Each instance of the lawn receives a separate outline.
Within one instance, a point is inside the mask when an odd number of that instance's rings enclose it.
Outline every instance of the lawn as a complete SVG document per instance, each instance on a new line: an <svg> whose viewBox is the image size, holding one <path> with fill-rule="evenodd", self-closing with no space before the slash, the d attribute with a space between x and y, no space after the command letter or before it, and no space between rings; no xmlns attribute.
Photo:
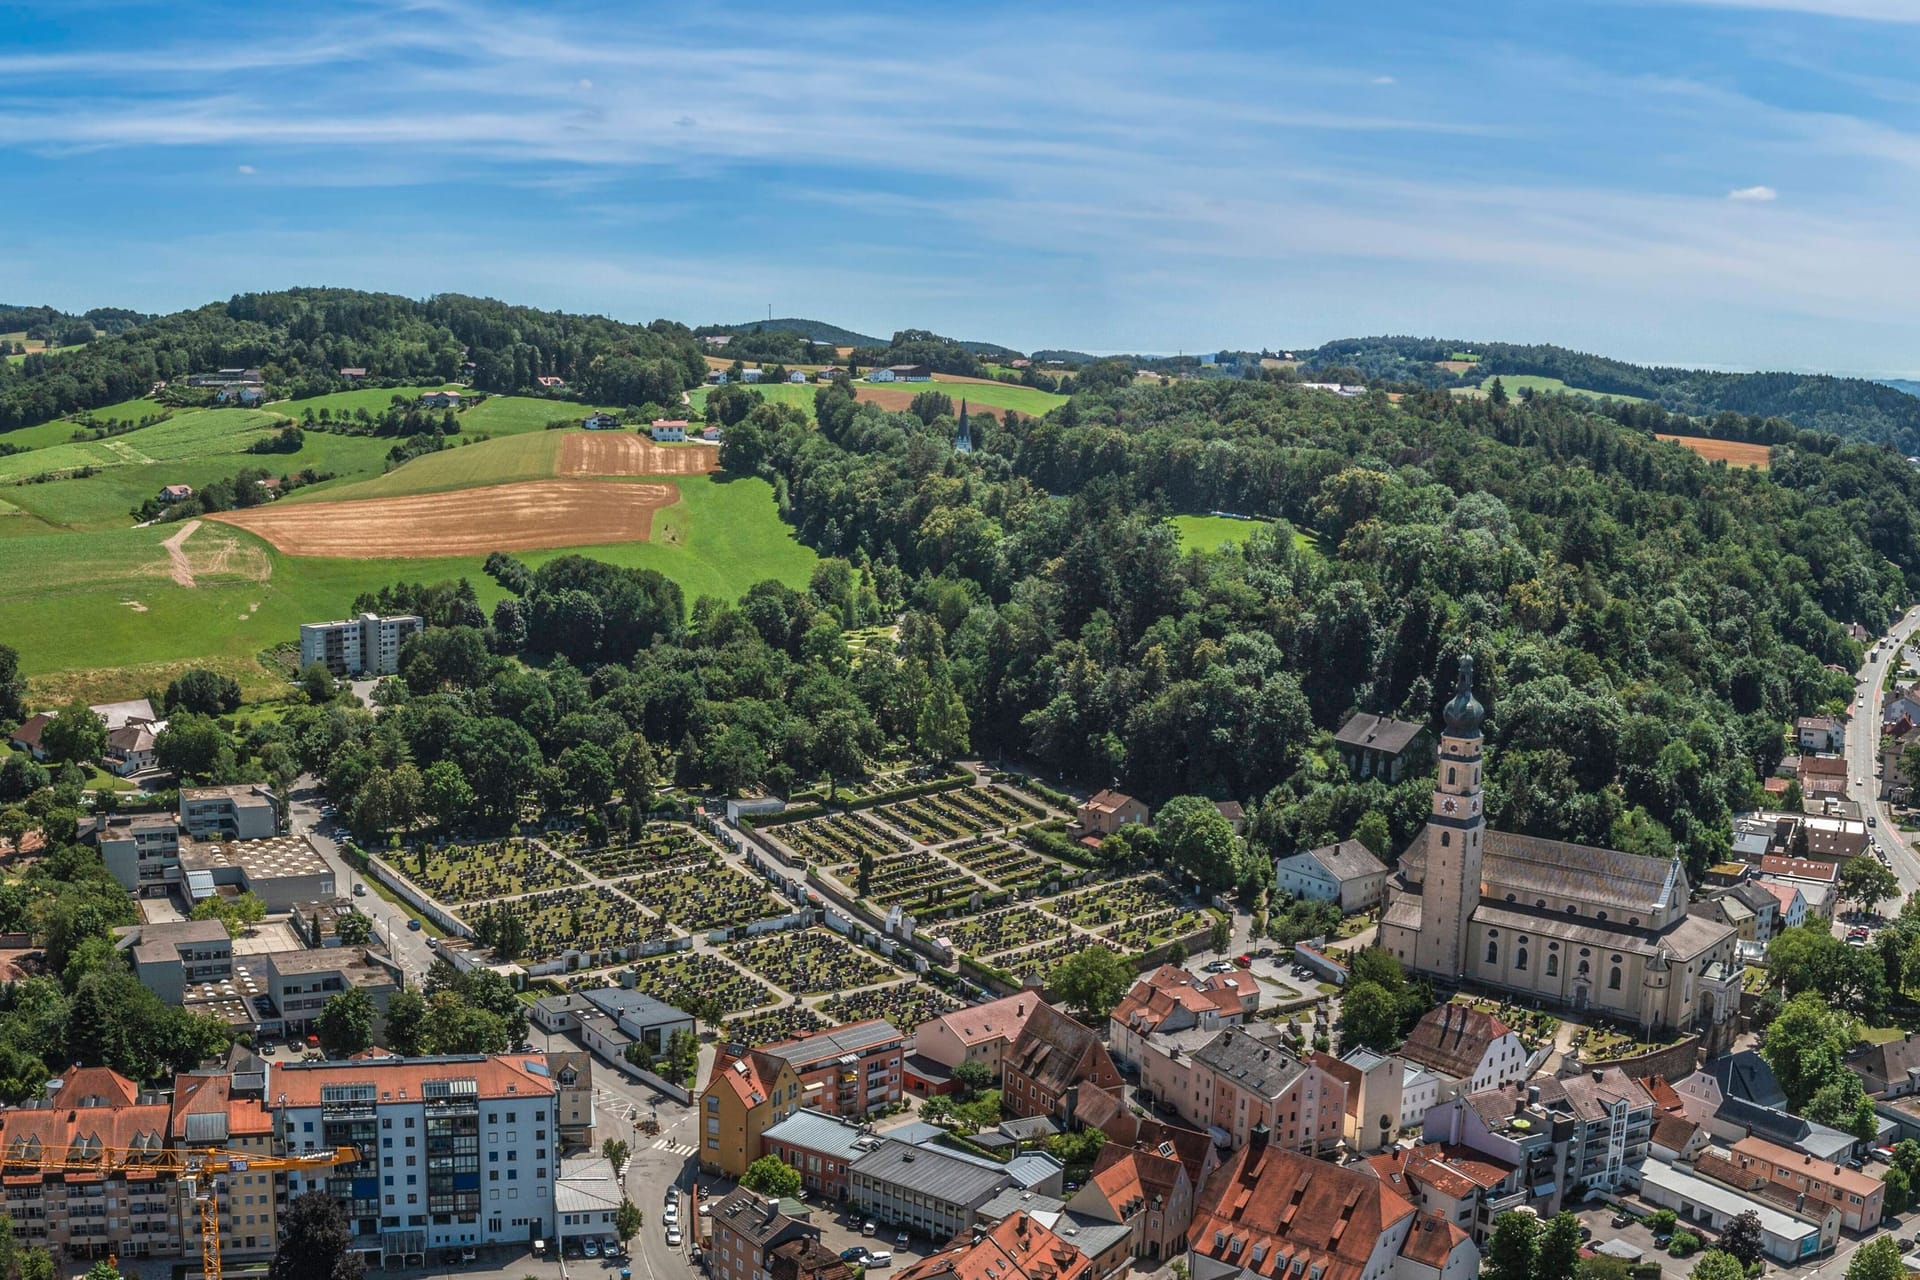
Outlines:
<svg viewBox="0 0 1920 1280"><path fill-rule="evenodd" d="M1255 529L1268 527L1271 522L1259 519L1243 520L1211 515L1177 515L1170 518L1183 550L1215 551L1227 544L1243 546ZM1297 530L1293 533L1296 552L1311 556L1322 554L1318 538L1313 532Z"/></svg>
<svg viewBox="0 0 1920 1280"><path fill-rule="evenodd" d="M927 390L938 390L953 397L957 410L960 400L965 399L972 410L1013 410L1026 415L1039 416L1064 403L1066 397L1033 388L989 381L972 381L935 374L933 383L870 383L862 379L855 382L856 390L915 394ZM758 392L769 402L790 404L802 410L811 420L814 416L814 397L819 388L818 384L780 384L755 384L748 389ZM708 387L690 391L690 415L696 418L703 416Z"/></svg>
<svg viewBox="0 0 1920 1280"><path fill-rule="evenodd" d="M434 582L467 576L487 610L504 593L482 570L481 556L425 560L295 558L285 556L245 532L208 523L189 539L199 575L193 588L172 582L161 544L180 527L118 528L0 539L0 635L17 648L40 697L55 689L104 697L137 695L191 660L239 678L250 697L278 691L284 686L254 658L260 650L295 637L299 622L342 616L357 595L400 580ZM702 594L735 600L752 583L771 577L803 589L818 558L777 517L769 484L758 479L680 478L681 502L657 514L654 542L585 547L577 552L611 563L655 569L679 581L689 605ZM99 479L0 490L5 502L39 499L62 485L100 485ZM534 566L570 551L559 549L524 556ZM0 530L20 518L0 514ZM224 564L212 556L225 547Z"/></svg>
<svg viewBox="0 0 1920 1280"><path fill-rule="evenodd" d="M811 421L814 417L814 397L819 388L817 384L779 384L754 384L747 389L759 393L766 402L792 405L801 410ZM706 398L711 388L701 387L688 392L691 403L688 411L691 418L697 420L704 418Z"/></svg>
<svg viewBox="0 0 1920 1280"><path fill-rule="evenodd" d="M362 408L374 417L386 410L396 395L411 401L428 392L446 388L465 391L455 383L385 388L364 388L275 403L271 407L299 420L309 408L317 415L324 407L333 416L351 415Z"/></svg>

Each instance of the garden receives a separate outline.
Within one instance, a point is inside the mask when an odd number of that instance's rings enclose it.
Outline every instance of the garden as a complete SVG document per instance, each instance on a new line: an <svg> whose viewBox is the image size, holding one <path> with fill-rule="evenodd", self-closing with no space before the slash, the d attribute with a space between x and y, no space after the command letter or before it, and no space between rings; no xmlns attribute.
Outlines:
<svg viewBox="0 0 1920 1280"><path fill-rule="evenodd" d="M759 981L711 954L683 952L665 957L641 961L633 965L634 989L688 1012L709 1007L723 1017L774 1003L779 997Z"/></svg>
<svg viewBox="0 0 1920 1280"><path fill-rule="evenodd" d="M686 827L656 825L638 840L600 847L588 847L582 842L580 847L565 849L566 855L594 876L607 879L711 863L718 860L718 851Z"/></svg>
<svg viewBox="0 0 1920 1280"><path fill-rule="evenodd" d="M618 894L576 887L539 893L503 905L525 924L527 933L526 957L535 961L555 959L571 950L589 957L618 958L612 954L671 935L662 921ZM467 913L478 917L478 910Z"/></svg>
<svg viewBox="0 0 1920 1280"><path fill-rule="evenodd" d="M617 882L617 887L675 925L694 933L784 915L790 909L769 892L763 882L724 863L699 868L669 871Z"/></svg>
<svg viewBox="0 0 1920 1280"><path fill-rule="evenodd" d="M787 991L795 993L847 991L901 977L899 970L825 929L813 928L769 934L732 944L723 950L726 956Z"/></svg>
<svg viewBox="0 0 1920 1280"><path fill-rule="evenodd" d="M961 1007L962 1001L921 980L885 987L873 987L849 993L835 994L817 1007L834 1025L879 1018L886 1020L902 1031L909 1031L931 1018Z"/></svg>
<svg viewBox="0 0 1920 1280"><path fill-rule="evenodd" d="M1038 888L1083 872L1066 869L1058 862L1001 840L992 838L978 838L944 850L944 855L986 880L1004 889L1015 890Z"/></svg>
<svg viewBox="0 0 1920 1280"><path fill-rule="evenodd" d="M857 862L863 853L879 856L909 851L910 842L857 814L844 813L775 828L773 834L809 861L824 865Z"/></svg>
<svg viewBox="0 0 1920 1280"><path fill-rule="evenodd" d="M450 845L440 849L422 844L415 857L395 856L396 865L433 898L447 904L467 903L553 889L580 882L578 873L531 841L515 838L472 845Z"/></svg>
<svg viewBox="0 0 1920 1280"><path fill-rule="evenodd" d="M1025 906L1016 906L973 917L947 921L925 927L921 932L946 938L957 951L975 955L987 955L1014 950L1037 943L1067 936L1070 932L1067 925L1055 917Z"/></svg>

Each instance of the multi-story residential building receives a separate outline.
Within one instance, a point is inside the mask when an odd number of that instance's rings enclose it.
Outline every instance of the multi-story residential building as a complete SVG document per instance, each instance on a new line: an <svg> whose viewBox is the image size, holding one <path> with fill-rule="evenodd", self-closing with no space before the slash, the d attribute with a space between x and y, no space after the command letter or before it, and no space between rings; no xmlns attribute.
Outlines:
<svg viewBox="0 0 1920 1280"><path fill-rule="evenodd" d="M302 669L318 661L336 676L365 675L389 675L397 672L401 646L407 637L425 629L421 617L408 615L384 617L365 612L357 618L304 624L299 627L300 663Z"/></svg>
<svg viewBox="0 0 1920 1280"><path fill-rule="evenodd" d="M727 1048L716 1056L705 1087L697 1099L700 1142L699 1158L703 1167L737 1179L764 1152L763 1136L768 1129L799 1111L799 1082L787 1060L753 1049L736 1054Z"/></svg>
<svg viewBox="0 0 1920 1280"><path fill-rule="evenodd" d="M546 1053L547 1066L557 1089L556 1111L559 1137L563 1151L593 1146L596 1120L591 1055L577 1051Z"/></svg>
<svg viewBox="0 0 1920 1280"><path fill-rule="evenodd" d="M1034 1213L1021 1211L1008 1215L988 1229L918 1261L901 1273L900 1280L1092 1280L1101 1274L1076 1242L1053 1231Z"/></svg>
<svg viewBox="0 0 1920 1280"><path fill-rule="evenodd" d="M32 1171L13 1166L7 1171L6 1203L16 1242L72 1258L176 1256L180 1250L176 1221L180 1191L174 1180L124 1173L109 1175ZM0 1147L28 1155L64 1153L86 1145L111 1148L165 1147L170 1129L170 1108L163 1097L141 1094L134 1083L108 1069L72 1067L49 1085L45 1098L0 1113Z"/></svg>
<svg viewBox="0 0 1920 1280"><path fill-rule="evenodd" d="M1002 1079L1002 1063L1006 1050L1018 1040L1034 1010L1044 1003L1037 991L1024 990L1003 998L938 1016L921 1024L916 1033L916 1055L952 1070L965 1062L981 1062L988 1066L996 1083Z"/></svg>
<svg viewBox="0 0 1920 1280"><path fill-rule="evenodd" d="M257 784L181 788L179 793L178 822L194 839L220 841L265 839L278 833L279 811L271 792L266 786Z"/></svg>
<svg viewBox="0 0 1920 1280"><path fill-rule="evenodd" d="M914 1146L890 1139L853 1162L849 1174L849 1197L852 1204L872 1219L941 1240L951 1239L973 1224L976 1209L1015 1182L1007 1167L935 1146Z"/></svg>
<svg viewBox="0 0 1920 1280"><path fill-rule="evenodd" d="M1209 1037L1197 1030L1159 1038L1143 1047L1140 1089L1225 1147L1241 1147L1259 1127L1277 1146L1312 1151L1329 1149L1343 1137L1347 1102L1345 1084L1328 1071L1291 1053L1282 1043L1277 1028L1257 1025L1226 1030Z"/></svg>
<svg viewBox="0 0 1920 1280"><path fill-rule="evenodd" d="M1614 1066L1580 1076L1545 1080L1537 1086L1541 1107L1572 1120L1561 1176L1563 1187L1610 1191L1632 1176L1648 1155L1656 1109L1652 1097L1640 1083Z"/></svg>
<svg viewBox="0 0 1920 1280"><path fill-rule="evenodd" d="M1134 985L1109 1017L1109 1049L1115 1061L1139 1067L1144 1041L1153 1036L1191 1030L1213 1032L1240 1024L1258 1012L1260 996L1256 980L1245 972L1200 976L1173 966L1163 966Z"/></svg>
<svg viewBox="0 0 1920 1280"><path fill-rule="evenodd" d="M274 1154L276 1127L263 1095L267 1069L258 1059L239 1055L225 1070L177 1077L171 1105L170 1140L175 1148L218 1148L265 1156ZM241 1171L228 1174L219 1201L221 1250L224 1258L269 1260L278 1244L279 1175L268 1172ZM180 1216L181 1253L195 1257L201 1248L200 1215L189 1210Z"/></svg>
<svg viewBox="0 0 1920 1280"><path fill-rule="evenodd" d="M1538 1103L1538 1089L1512 1085L1498 1089L1455 1097L1427 1111L1423 1117L1425 1142L1477 1153L1497 1163L1516 1167L1520 1172L1527 1205L1546 1218L1559 1211L1562 1189L1560 1170L1576 1125L1571 1115L1550 1113Z"/></svg>
<svg viewBox="0 0 1920 1280"><path fill-rule="evenodd" d="M519 1244L555 1234L554 1191L559 1162L556 1089L542 1056L530 1054L286 1063L273 1072L270 1102L286 1153L346 1145L357 1146L366 1159L319 1175L288 1174L288 1199L312 1189L326 1189L346 1208L357 1249L376 1255L384 1265L423 1265L430 1250L463 1245Z"/></svg>
<svg viewBox="0 0 1920 1280"><path fill-rule="evenodd" d="M400 989L404 979L397 967L363 948L334 947L308 950L268 952L257 958L257 973L264 983L266 995L279 1022L278 1029L291 1034L310 1033L327 1001L337 994L356 987L366 991L382 1018L391 994Z"/></svg>
<svg viewBox="0 0 1920 1280"><path fill-rule="evenodd" d="M129 954L136 979L169 1005L178 1006L185 1002L191 984L227 981L233 974L233 946L225 927L219 920L191 920L123 926L115 930L117 948Z"/></svg>
<svg viewBox="0 0 1920 1280"><path fill-rule="evenodd" d="M1817 1160L1812 1156L1757 1138L1750 1137L1734 1144L1731 1150L1731 1163L1757 1180L1755 1184L1784 1187L1811 1200L1839 1209L1844 1226L1851 1231L1867 1231L1879 1228L1884 1211L1884 1184L1877 1178L1841 1165Z"/></svg>
<svg viewBox="0 0 1920 1280"><path fill-rule="evenodd" d="M1188 1267L1195 1280L1346 1280L1472 1280L1479 1272L1480 1253L1466 1230L1422 1209L1365 1169L1333 1165L1271 1146L1260 1132L1210 1177L1199 1197L1189 1237Z"/></svg>
<svg viewBox="0 0 1920 1280"><path fill-rule="evenodd" d="M1528 1053L1519 1036L1493 1015L1464 1004L1446 1002L1421 1017L1398 1050L1398 1056L1459 1084L1462 1093L1481 1092L1526 1078Z"/></svg>
<svg viewBox="0 0 1920 1280"><path fill-rule="evenodd" d="M768 1280L772 1251L793 1241L818 1240L820 1229L780 1212L779 1201L739 1188L716 1203L707 1222L711 1235L705 1257L708 1272L717 1280Z"/></svg>
<svg viewBox="0 0 1920 1280"><path fill-rule="evenodd" d="M1404 1080L1405 1067L1400 1059L1377 1053L1357 1043L1340 1058L1317 1052L1309 1060L1342 1084L1345 1091L1343 1136L1351 1149L1364 1152L1390 1146L1398 1139L1405 1099Z"/></svg>
<svg viewBox="0 0 1920 1280"><path fill-rule="evenodd" d="M1470 1148L1433 1143L1424 1143L1368 1158L1366 1165L1386 1184L1416 1206L1433 1213L1471 1235L1476 1245L1485 1245L1498 1214L1527 1207L1528 1192L1522 1167L1496 1160Z"/></svg>
<svg viewBox="0 0 1920 1280"><path fill-rule="evenodd" d="M1097 1033L1043 1001L1030 1014L1020 1035L1003 1059L1002 1106L1016 1117L1048 1115L1065 1125L1073 1124L1079 1091L1089 1088L1116 1091L1123 1087L1116 1067Z"/></svg>
<svg viewBox="0 0 1920 1280"><path fill-rule="evenodd" d="M830 1115L867 1115L873 1111L901 1101L904 1095L902 1074L905 1036L884 1019L872 1019L814 1032L799 1037L762 1046L762 1052L787 1061L799 1082L803 1106Z"/></svg>
<svg viewBox="0 0 1920 1280"><path fill-rule="evenodd" d="M1177 1153L1128 1148L1113 1144L1102 1147L1087 1182L1066 1203L1072 1212L1107 1223L1125 1224L1129 1228L1131 1256L1155 1260L1177 1257L1184 1249L1193 1213L1194 1187Z"/></svg>

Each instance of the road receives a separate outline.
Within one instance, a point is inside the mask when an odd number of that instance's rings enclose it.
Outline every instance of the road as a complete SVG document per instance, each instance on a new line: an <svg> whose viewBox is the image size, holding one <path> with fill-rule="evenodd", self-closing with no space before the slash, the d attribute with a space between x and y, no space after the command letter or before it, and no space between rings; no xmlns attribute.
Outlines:
<svg viewBox="0 0 1920 1280"><path fill-rule="evenodd" d="M1896 826L1890 809L1879 799L1879 779L1876 774L1881 723L1881 688L1891 663L1896 662L1899 649L1920 625L1920 607L1915 607L1896 621L1876 653L1870 653L1858 674L1858 696L1846 730L1845 753L1849 768L1848 797L1860 804L1863 816L1875 819L1871 832L1887 852L1891 868L1900 882L1903 898L1920 888L1920 857Z"/></svg>
<svg viewBox="0 0 1920 1280"><path fill-rule="evenodd" d="M422 985L433 958L426 931L413 932L407 928L409 912L379 896L370 885L365 896L352 896L354 882L368 879L346 861L337 842L322 833L320 827L333 821L323 817L319 809L324 800L317 780L305 774L296 780L289 792L290 824L293 833L305 835L335 873L339 894L350 897L357 909L373 917L379 936L387 941L390 953L405 969L410 987Z"/></svg>

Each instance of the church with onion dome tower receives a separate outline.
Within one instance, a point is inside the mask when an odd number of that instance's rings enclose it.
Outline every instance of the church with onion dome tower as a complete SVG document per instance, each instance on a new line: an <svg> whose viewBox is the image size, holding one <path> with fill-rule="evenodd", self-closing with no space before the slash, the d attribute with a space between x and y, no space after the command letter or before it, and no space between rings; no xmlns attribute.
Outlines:
<svg viewBox="0 0 1920 1280"><path fill-rule="evenodd" d="M1458 688L1445 707L1430 818L1403 851L1389 884L1377 942L1413 973L1571 1011L1609 1016L1651 1034L1727 1030L1737 1009L1741 974L1733 927L1689 913L1689 883L1678 856L1665 860L1500 831L1487 826L1483 803L1483 708L1473 693L1473 661L1462 658Z"/></svg>

